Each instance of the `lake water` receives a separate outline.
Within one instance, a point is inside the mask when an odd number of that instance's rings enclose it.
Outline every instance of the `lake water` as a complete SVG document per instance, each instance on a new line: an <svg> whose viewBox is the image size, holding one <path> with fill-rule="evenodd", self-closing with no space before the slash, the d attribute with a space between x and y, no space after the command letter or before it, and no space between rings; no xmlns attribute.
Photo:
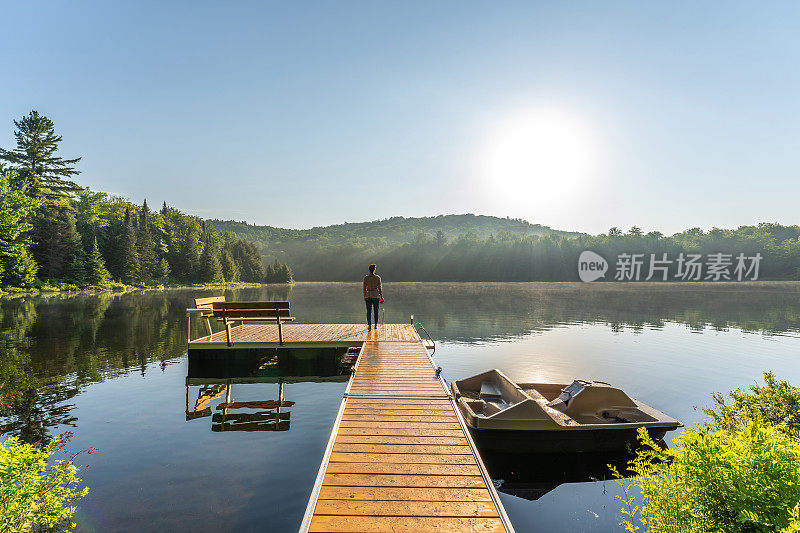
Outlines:
<svg viewBox="0 0 800 533"><path fill-rule="evenodd" d="M0 299L0 379L11 389L37 388L0 420L4 433L35 441L69 430L75 433L70 449L99 448L97 453L79 458L90 494L83 500L77 518L80 531L297 531L346 383L337 381L292 383L283 387L291 423L271 427L282 431L230 431L213 416L188 417L186 411L199 395L199 386L187 387L186 311L195 297L216 295L222 291L168 290L115 295ZM464 284L386 283L386 322L408 322L412 313L438 342L434 358L448 381L497 367L516 380L568 382L577 377L606 381L689 425L703 418L697 407L709 406L709 393L756 384L764 370L773 370L781 378L800 384L800 283L731 284ZM567 467L535 457L519 468L536 478L517 486L514 479L498 479L500 496L517 531L620 531L615 481L586 481L597 465ZM291 299L293 314L301 322L361 322L365 311L358 284L301 283L291 287L264 287L224 291L229 300ZM276 400L279 386L271 383L236 384L232 390L236 402ZM269 424L259 422L241 429L269 429Z"/></svg>

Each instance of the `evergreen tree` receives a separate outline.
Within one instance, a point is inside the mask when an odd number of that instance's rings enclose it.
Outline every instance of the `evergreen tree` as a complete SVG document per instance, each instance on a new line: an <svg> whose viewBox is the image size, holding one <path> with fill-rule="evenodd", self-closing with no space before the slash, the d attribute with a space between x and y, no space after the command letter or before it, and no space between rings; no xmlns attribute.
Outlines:
<svg viewBox="0 0 800 533"><path fill-rule="evenodd" d="M280 264L276 258L273 264L268 265L266 269L265 280L268 283L278 283L278 277L280 269Z"/></svg>
<svg viewBox="0 0 800 533"><path fill-rule="evenodd" d="M122 254L120 263L121 267L121 278L123 282L130 284L140 283L140 276L141 268L137 248L136 229L134 228L133 221L130 214L130 208L126 208L124 230L121 250Z"/></svg>
<svg viewBox="0 0 800 533"><path fill-rule="evenodd" d="M290 284L294 282L293 278L293 274L288 264L284 263L281 266L278 276L280 283L288 283Z"/></svg>
<svg viewBox="0 0 800 533"><path fill-rule="evenodd" d="M165 218L165 225L167 257L172 277L180 281L189 282L196 281L199 270L199 260L202 249L200 226L199 221L195 218L182 215L176 210L170 208Z"/></svg>
<svg viewBox="0 0 800 533"><path fill-rule="evenodd" d="M232 256L228 250L224 249L221 255L221 262L222 270L225 282L232 283L237 283L240 279L240 272Z"/></svg>
<svg viewBox="0 0 800 533"><path fill-rule="evenodd" d="M38 268L33 258L27 249L23 248L13 257L12 257L6 266L3 279L3 283L8 286L27 288L32 286L36 280Z"/></svg>
<svg viewBox="0 0 800 533"><path fill-rule="evenodd" d="M76 223L73 210L62 202L39 209L34 216L32 234L33 244L31 248L35 261L39 265L40 271L46 278L57 279L63 277L72 258L74 250L79 246L80 238L76 230Z"/></svg>
<svg viewBox="0 0 800 533"><path fill-rule="evenodd" d="M79 241L77 242L70 254L71 256L64 275L66 281L78 285L85 284L87 280L86 269L86 256Z"/></svg>
<svg viewBox="0 0 800 533"><path fill-rule="evenodd" d="M293 275L291 270L286 263L281 263L276 259L273 264L267 266L267 269L265 279L267 283L293 283Z"/></svg>
<svg viewBox="0 0 800 533"><path fill-rule="evenodd" d="M106 228L102 231L98 232L98 243L103 255L106 266L114 280L122 280L124 276L124 248L126 228L124 214L115 215L117 215L111 220Z"/></svg>
<svg viewBox="0 0 800 533"><path fill-rule="evenodd" d="M166 281L170 274L170 270L169 265L166 259L162 258L158 264L157 276L155 277L160 281Z"/></svg>
<svg viewBox="0 0 800 533"><path fill-rule="evenodd" d="M198 277L200 282L209 283L220 283L224 281L223 273L219 258L210 240L208 235L206 235L203 251L200 257Z"/></svg>
<svg viewBox="0 0 800 533"><path fill-rule="evenodd" d="M86 273L89 283L96 285L105 285L110 279L110 275L106 267L98 246L97 238L95 236L93 243L92 249L87 259L86 266Z"/></svg>
<svg viewBox="0 0 800 533"><path fill-rule="evenodd" d="M13 150L0 149L0 159L5 160L17 170L20 182L29 187L32 195L38 197L63 195L78 191L80 187L69 179L79 173L73 165L81 159L64 159L55 155L62 137L55 134L53 121L33 110L26 116L14 122L16 128L15 135L17 147Z"/></svg>
<svg viewBox="0 0 800 533"><path fill-rule="evenodd" d="M159 270L159 259L156 252L150 227L149 214L149 209L145 200L141 209L137 233L137 249L140 265L140 280L146 283L155 277L158 278Z"/></svg>
<svg viewBox="0 0 800 533"><path fill-rule="evenodd" d="M275 273L272 264L268 264L266 268L265 276L264 281L267 283L274 283L276 274Z"/></svg>
<svg viewBox="0 0 800 533"><path fill-rule="evenodd" d="M241 280L247 282L263 282L266 276L263 262L259 253L254 244L247 241L239 240L233 247L233 256L239 268Z"/></svg>

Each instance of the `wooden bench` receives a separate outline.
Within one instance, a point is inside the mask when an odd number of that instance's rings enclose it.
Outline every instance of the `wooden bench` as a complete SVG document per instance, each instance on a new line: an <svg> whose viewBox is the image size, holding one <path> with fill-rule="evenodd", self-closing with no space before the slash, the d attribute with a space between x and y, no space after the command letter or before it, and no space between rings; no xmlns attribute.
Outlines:
<svg viewBox="0 0 800 533"><path fill-rule="evenodd" d="M224 323L228 347L232 344L231 339L231 323L236 322L276 322L278 327L279 344L283 345L282 323L296 320L291 316L290 301L236 302L226 302L224 296L195 299L195 305L197 309L201 309L201 317L205 319L211 335L210 319L214 319Z"/></svg>

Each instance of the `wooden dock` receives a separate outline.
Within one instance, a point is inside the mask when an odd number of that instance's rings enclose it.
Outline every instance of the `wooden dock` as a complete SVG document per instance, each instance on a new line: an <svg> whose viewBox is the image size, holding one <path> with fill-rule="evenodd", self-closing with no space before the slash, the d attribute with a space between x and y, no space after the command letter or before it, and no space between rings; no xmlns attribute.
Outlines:
<svg viewBox="0 0 800 533"><path fill-rule="evenodd" d="M326 333L317 329L298 330L290 335L290 325L285 325L284 338L310 342L300 334L344 336L362 343L360 354L344 395L300 530L314 532L336 532L513 531L495 490L465 424L423 343L412 326L386 325L370 332L354 331ZM347 330L351 325L335 325Z"/></svg>
<svg viewBox="0 0 800 533"><path fill-rule="evenodd" d="M282 325L284 345L295 347L313 346L340 347L358 346L367 341L406 341L419 338L411 324L385 324L376 329L368 330L364 324L309 324L287 323ZM249 323L230 328L232 345L237 348L280 347L278 329L276 324L260 324ZM227 347L226 334L224 330L189 341L189 349L214 349Z"/></svg>

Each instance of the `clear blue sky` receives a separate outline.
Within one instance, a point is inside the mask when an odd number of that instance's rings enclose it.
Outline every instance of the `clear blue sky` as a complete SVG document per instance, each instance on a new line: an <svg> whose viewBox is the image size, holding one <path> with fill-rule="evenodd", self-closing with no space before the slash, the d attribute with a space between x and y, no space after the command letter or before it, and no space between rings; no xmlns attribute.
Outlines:
<svg viewBox="0 0 800 533"><path fill-rule="evenodd" d="M390 217L470 212L522 218L556 227L598 233L615 226L674 232L687 227L728 227L762 221L797 222L800 187L800 3L672 2L397 2L218 2L4 2L0 19L0 147L12 145L13 121L34 108L52 118L63 137L62 156L81 156L79 183L156 205L163 201L197 215L297 228Z"/></svg>

